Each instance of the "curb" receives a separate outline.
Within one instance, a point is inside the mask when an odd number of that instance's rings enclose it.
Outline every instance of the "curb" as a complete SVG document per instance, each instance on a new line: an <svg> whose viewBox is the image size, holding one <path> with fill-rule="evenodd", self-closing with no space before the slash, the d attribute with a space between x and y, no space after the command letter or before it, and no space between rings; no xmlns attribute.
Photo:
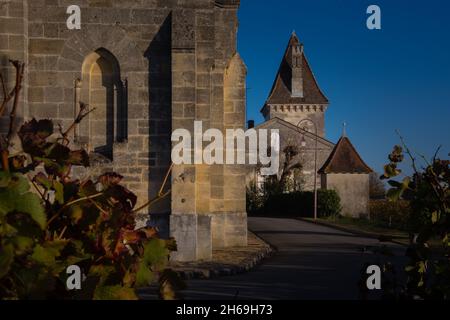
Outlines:
<svg viewBox="0 0 450 320"><path fill-rule="evenodd" d="M379 240L381 242L389 242L407 247L408 244L394 239L400 237L396 236L390 235L385 235L359 230L348 228L342 226L338 226L321 221L313 221L303 218L294 218L297 220L309 223L327 227L352 234L358 236Z"/></svg>
<svg viewBox="0 0 450 320"><path fill-rule="evenodd" d="M248 253L248 256L237 264L231 264L216 262L210 262L198 263L198 266L175 266L171 268L178 273L183 280L202 279L209 279L218 277L235 275L245 273L260 265L263 260L273 254L276 250L274 247L267 243L251 231L248 231L249 237L253 237L253 240L258 242L258 246L261 246L256 250ZM228 251L233 253L233 250L238 248L232 248ZM249 245L249 246L241 249L249 248L255 245Z"/></svg>

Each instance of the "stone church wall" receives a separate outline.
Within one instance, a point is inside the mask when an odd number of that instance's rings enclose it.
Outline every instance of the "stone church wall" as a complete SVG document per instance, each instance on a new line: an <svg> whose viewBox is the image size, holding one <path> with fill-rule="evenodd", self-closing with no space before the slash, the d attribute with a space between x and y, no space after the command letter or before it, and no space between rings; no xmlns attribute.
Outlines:
<svg viewBox="0 0 450 320"><path fill-rule="evenodd" d="M322 175L322 187L325 189L336 190L339 195L341 200L342 210L341 215L356 218L360 218L368 215L369 211L368 205L369 201L369 174L328 174L326 175Z"/></svg>
<svg viewBox="0 0 450 320"><path fill-rule="evenodd" d="M137 194L140 204L155 196L171 163L171 134L173 128L183 128L192 131L194 120L202 120L204 129L238 127L245 128L245 67L236 52L237 16L239 0L79 0L75 2L81 9L81 30L69 30L66 25L68 6L75 3L65 0L8 1L0 0L0 68L9 68L7 60L11 58L23 60L27 65L25 84L23 114L25 118L50 118L65 128L72 122L82 102L97 108L79 127L73 138L75 147L83 147L96 153L92 168L87 172L77 172L81 176L96 175L102 172L113 170L123 175L126 186ZM156 221L168 235L167 214L172 213L171 234L179 238L178 260L210 259L212 246L247 245L244 183L240 169L217 166L187 165L174 167L171 180L172 195L151 208L151 212L162 215ZM237 80L236 84L227 84L227 78Z"/></svg>
<svg viewBox="0 0 450 320"><path fill-rule="evenodd" d="M28 5L26 1L20 0L0 0L0 70L6 85L9 89L13 88L15 81L15 70L9 62L9 59L14 60L19 60L24 62L28 62L28 54L27 50L28 44ZM6 111L0 121L0 132L5 133L8 129L9 118ZM27 98L27 79L25 79L20 99L26 104ZM20 109L17 115L18 117L17 121L20 122L26 112L26 109ZM3 91L0 89L0 100L3 101ZM9 103L8 108L12 107L12 102Z"/></svg>

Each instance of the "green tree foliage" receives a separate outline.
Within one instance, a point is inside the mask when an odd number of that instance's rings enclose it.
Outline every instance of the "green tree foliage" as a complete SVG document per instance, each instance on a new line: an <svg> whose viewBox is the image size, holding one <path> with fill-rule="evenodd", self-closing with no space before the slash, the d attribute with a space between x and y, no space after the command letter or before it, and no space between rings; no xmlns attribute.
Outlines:
<svg viewBox="0 0 450 320"><path fill-rule="evenodd" d="M394 201L384 200L369 200L370 223L378 227L385 228L390 228L398 230L402 230L407 231L409 225L410 205L409 201L405 200Z"/></svg>
<svg viewBox="0 0 450 320"><path fill-rule="evenodd" d="M4 89L4 101L0 109L0 117L6 109L6 102L15 99L10 115L11 124L7 136L0 136L1 167L0 172L0 299L137 299L136 289L159 281L161 298L176 299L176 289L182 286L176 274L167 269L170 251L177 250L174 240L160 240L155 228L136 229L136 212L146 206L136 209L137 197L121 184L122 176L113 172L104 174L96 179L79 180L71 176L72 166L89 166L89 155L83 150L72 150L69 146L69 133L90 111L83 105L73 125L66 131L55 129L51 120L32 120L23 124L17 133L21 146L20 152L13 144L15 113L17 109L24 64L14 61L18 75L15 88L9 93ZM85 277L80 291L68 291L66 287L67 267L77 264L82 270ZM162 185L160 193L150 204L169 194Z"/></svg>
<svg viewBox="0 0 450 320"><path fill-rule="evenodd" d="M291 141L283 149L281 155L281 164L280 169L277 175L269 176L264 177L264 182L260 186L255 180L251 181L246 190L247 208L247 212L252 213L261 213L265 205L269 198L280 196L287 193L300 192L303 187L303 178L301 172L302 167L299 149ZM258 166L255 171L259 172L260 168ZM268 154L270 154L271 150L269 147Z"/></svg>
<svg viewBox="0 0 450 320"><path fill-rule="evenodd" d="M314 193L309 191L302 192L296 192L276 194L271 194L263 198L257 198L256 202L247 205L248 213L252 215L284 216L301 217L312 217L314 208ZM335 190L322 190L322 189L318 191L318 213L321 218L338 216L342 209L339 196ZM250 196L248 192L247 197L248 201Z"/></svg>

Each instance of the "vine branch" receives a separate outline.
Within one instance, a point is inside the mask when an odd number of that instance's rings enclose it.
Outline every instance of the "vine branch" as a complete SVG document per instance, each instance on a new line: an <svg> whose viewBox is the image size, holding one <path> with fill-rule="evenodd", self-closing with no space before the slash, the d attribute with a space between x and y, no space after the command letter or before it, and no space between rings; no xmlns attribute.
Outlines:
<svg viewBox="0 0 450 320"><path fill-rule="evenodd" d="M164 192L168 179L173 169L173 163L169 168L159 191L156 197L150 200L143 205L133 211L133 213L136 213L144 209L165 198L171 193L171 192L170 188L168 191Z"/></svg>

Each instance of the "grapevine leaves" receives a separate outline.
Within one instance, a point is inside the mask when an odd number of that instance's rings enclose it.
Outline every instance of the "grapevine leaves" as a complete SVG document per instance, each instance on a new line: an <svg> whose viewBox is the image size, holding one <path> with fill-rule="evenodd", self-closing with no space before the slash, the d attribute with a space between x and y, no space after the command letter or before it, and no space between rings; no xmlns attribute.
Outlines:
<svg viewBox="0 0 450 320"><path fill-rule="evenodd" d="M44 229L46 224L46 215L40 199L36 194L29 192L30 187L27 178L19 174L12 174L10 175L2 172L2 183L7 186L0 189L0 224L4 224L7 214L17 212L27 214L38 224L40 228Z"/></svg>

